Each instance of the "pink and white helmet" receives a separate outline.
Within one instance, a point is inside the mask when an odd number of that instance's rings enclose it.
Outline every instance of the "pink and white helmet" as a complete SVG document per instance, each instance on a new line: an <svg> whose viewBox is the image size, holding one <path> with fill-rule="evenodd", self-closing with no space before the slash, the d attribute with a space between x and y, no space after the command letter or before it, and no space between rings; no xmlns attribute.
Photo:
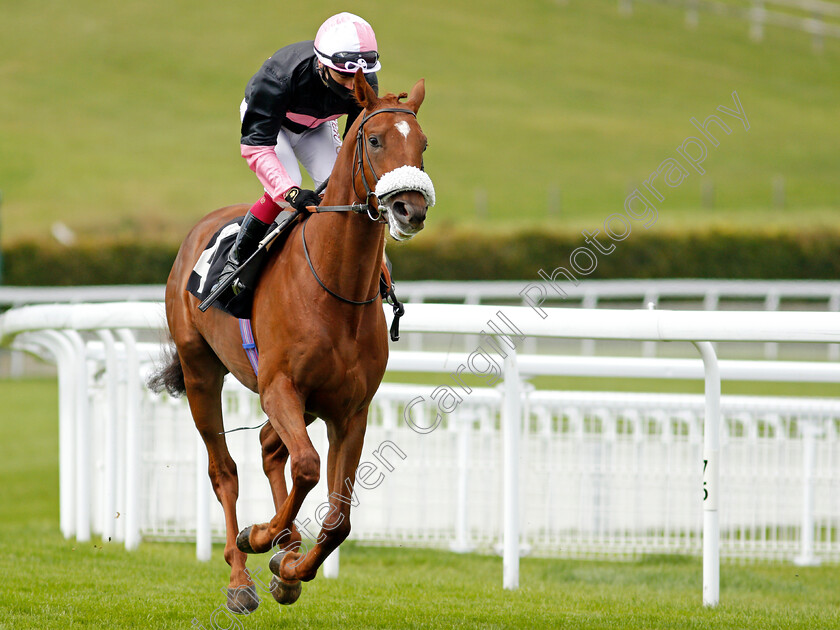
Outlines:
<svg viewBox="0 0 840 630"><path fill-rule="evenodd" d="M319 28L314 43L315 52L319 60L326 66L343 73L353 73L360 67L365 74L378 71L381 67L375 34L370 24L359 16L346 12L342 12L327 19Z"/></svg>

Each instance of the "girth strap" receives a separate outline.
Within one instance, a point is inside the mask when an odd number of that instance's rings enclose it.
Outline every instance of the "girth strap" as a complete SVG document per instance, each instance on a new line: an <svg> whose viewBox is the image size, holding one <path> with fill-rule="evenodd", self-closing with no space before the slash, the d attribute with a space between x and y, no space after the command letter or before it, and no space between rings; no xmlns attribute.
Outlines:
<svg viewBox="0 0 840 630"><path fill-rule="evenodd" d="M255 375L258 375L258 360L259 356L253 335L250 319L239 319L239 325L242 342L242 346L251 365Z"/></svg>

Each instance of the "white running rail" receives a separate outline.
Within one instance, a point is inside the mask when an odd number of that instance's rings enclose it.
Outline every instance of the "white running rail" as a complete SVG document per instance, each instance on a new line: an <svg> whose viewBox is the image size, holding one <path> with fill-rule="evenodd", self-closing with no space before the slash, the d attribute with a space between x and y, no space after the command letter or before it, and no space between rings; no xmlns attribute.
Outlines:
<svg viewBox="0 0 840 630"><path fill-rule="evenodd" d="M450 374L463 401L471 401L479 387L466 388L458 378L468 373L489 385L502 384L501 442L505 452L502 476L505 512L503 532L504 587L517 588L521 535L519 490L523 474L519 469L523 406L528 404L520 374L528 372L529 360L518 356L517 349L529 338L622 339L645 341L689 341L696 346L703 360L705 385L702 461L706 463L698 493L705 492L703 507L704 605L715 605L719 602L720 506L723 502L720 481L720 368L711 341L837 343L840 339L840 318L831 313L778 312L725 312L505 307L414 304L401 323L404 331L477 335L478 345ZM16 337L26 347L38 345L53 353L59 364L60 403L61 531L82 540L90 538L92 494L91 437L101 435L107 447L102 462L102 509L96 513L109 515L108 508L125 505L125 520L116 524L113 533L131 549L139 542L142 486L139 444L145 440L140 417L138 351L135 334L161 331L164 326L161 304L118 303L94 305L33 306L10 310L0 318L0 340L7 344ZM104 431L92 433L87 388L93 371L85 339L93 335L106 354L115 354L107 368L109 397L127 402L124 428L119 420L119 406L111 404ZM421 403L449 413L457 409L456 399L444 397L440 391L419 399L403 416L423 435L437 427L411 414ZM205 509L206 493L197 493L199 515ZM103 531L110 531L106 516L100 525ZM198 533L209 541L209 527ZM379 446L381 452L390 446L383 441ZM114 468L125 460L125 470ZM119 378L121 361L127 364Z"/></svg>
<svg viewBox="0 0 840 630"><path fill-rule="evenodd" d="M651 305L661 308L716 310L821 310L840 313L840 281L807 281L705 280L695 279L655 280L588 280L576 286L570 283L558 284L540 281L398 281L397 286L398 297L408 303L429 302L450 302L470 304L513 304L529 306L536 300L544 298L547 305L556 306L647 308ZM163 299L165 286L161 285L117 285L110 286L54 287L14 287L0 286L0 309L34 304L133 301L159 301ZM765 358L777 359L780 349L778 343L768 342L762 346ZM406 340L411 350L419 350L424 347L423 335L408 334ZM580 342L580 352L585 355L594 355L596 347L595 340L585 339ZM643 356L656 356L657 342L642 342ZM840 344L828 344L827 351L829 360L840 360ZM12 375L23 373L19 357L13 356ZM467 349L474 345L475 340L467 336L464 341ZM532 344L527 351L536 352Z"/></svg>

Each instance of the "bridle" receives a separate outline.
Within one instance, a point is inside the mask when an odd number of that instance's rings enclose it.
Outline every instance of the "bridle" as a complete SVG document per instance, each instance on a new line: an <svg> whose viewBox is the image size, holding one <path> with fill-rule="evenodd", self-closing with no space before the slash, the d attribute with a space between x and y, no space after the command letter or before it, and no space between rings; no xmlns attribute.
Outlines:
<svg viewBox="0 0 840 630"><path fill-rule="evenodd" d="M362 118L357 131L355 157L352 177L355 192L357 174L361 172L361 178L366 192L365 203L342 206L319 206L315 212L334 212L351 211L357 213L365 212L371 221L381 223L387 222L383 215L385 211L385 207L377 203L375 213L371 201L375 194L368 181L364 169L365 161L374 179L374 189L380 178L376 173L369 155L364 137L364 126L367 121L381 113L391 112L406 113L416 118L416 113L410 109L402 108L383 108L373 111ZM329 289L318 275L312 263L306 242L305 235L306 223L309 215L304 215L301 232L304 255L310 270L319 285L330 295L342 302L360 306L370 304L380 298L380 293L378 289L370 299L358 301L346 298Z"/></svg>
<svg viewBox="0 0 840 630"><path fill-rule="evenodd" d="M416 118L416 113L412 110L405 108L384 108L376 110L364 116L358 128L356 139L356 158L354 162L353 177L354 191L358 194L355 190L356 182L356 175L361 172L361 178L366 192L365 199L368 215L371 220L377 221L382 220L383 206L377 204L377 215L374 217L371 212L371 207L370 200L375 194L369 183L364 170L365 161L374 179L373 189L379 181L379 177L375 171L367 149L367 144L364 137L364 126L366 122L378 114L387 112L396 113L406 113Z"/></svg>
<svg viewBox="0 0 840 630"><path fill-rule="evenodd" d="M410 109L402 108L382 108L364 116L357 131L354 165L352 174L353 178L354 192L361 197L356 189L356 175L361 172L363 185L366 191L364 203L356 203L348 205L324 206L319 206L311 213L338 212L353 212L358 214L365 213L372 222L387 223L383 217L385 209L380 203L375 206L370 203L371 198L376 196L373 189L379 181L379 177L374 170L363 135L364 125L368 120L378 114L387 112L406 113L416 118L416 113ZM371 188L364 170L365 161L374 179L374 186ZM315 192L320 192L326 185L327 181ZM421 170L425 169L421 157Z"/></svg>

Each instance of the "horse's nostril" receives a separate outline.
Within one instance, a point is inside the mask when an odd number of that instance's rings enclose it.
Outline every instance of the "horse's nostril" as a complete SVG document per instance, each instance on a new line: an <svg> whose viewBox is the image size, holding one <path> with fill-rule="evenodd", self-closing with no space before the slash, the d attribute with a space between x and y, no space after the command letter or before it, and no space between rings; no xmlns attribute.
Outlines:
<svg viewBox="0 0 840 630"><path fill-rule="evenodd" d="M400 201L396 201L393 205L393 211L398 215L403 218L408 217L409 213L407 203Z"/></svg>
<svg viewBox="0 0 840 630"><path fill-rule="evenodd" d="M422 225L425 219L427 207L418 206L406 201L395 201L392 205L392 211L395 217L416 227Z"/></svg>
<svg viewBox="0 0 840 630"><path fill-rule="evenodd" d="M417 208L411 215L409 220L412 225L419 226L423 224L426 216L426 208L421 209Z"/></svg>

